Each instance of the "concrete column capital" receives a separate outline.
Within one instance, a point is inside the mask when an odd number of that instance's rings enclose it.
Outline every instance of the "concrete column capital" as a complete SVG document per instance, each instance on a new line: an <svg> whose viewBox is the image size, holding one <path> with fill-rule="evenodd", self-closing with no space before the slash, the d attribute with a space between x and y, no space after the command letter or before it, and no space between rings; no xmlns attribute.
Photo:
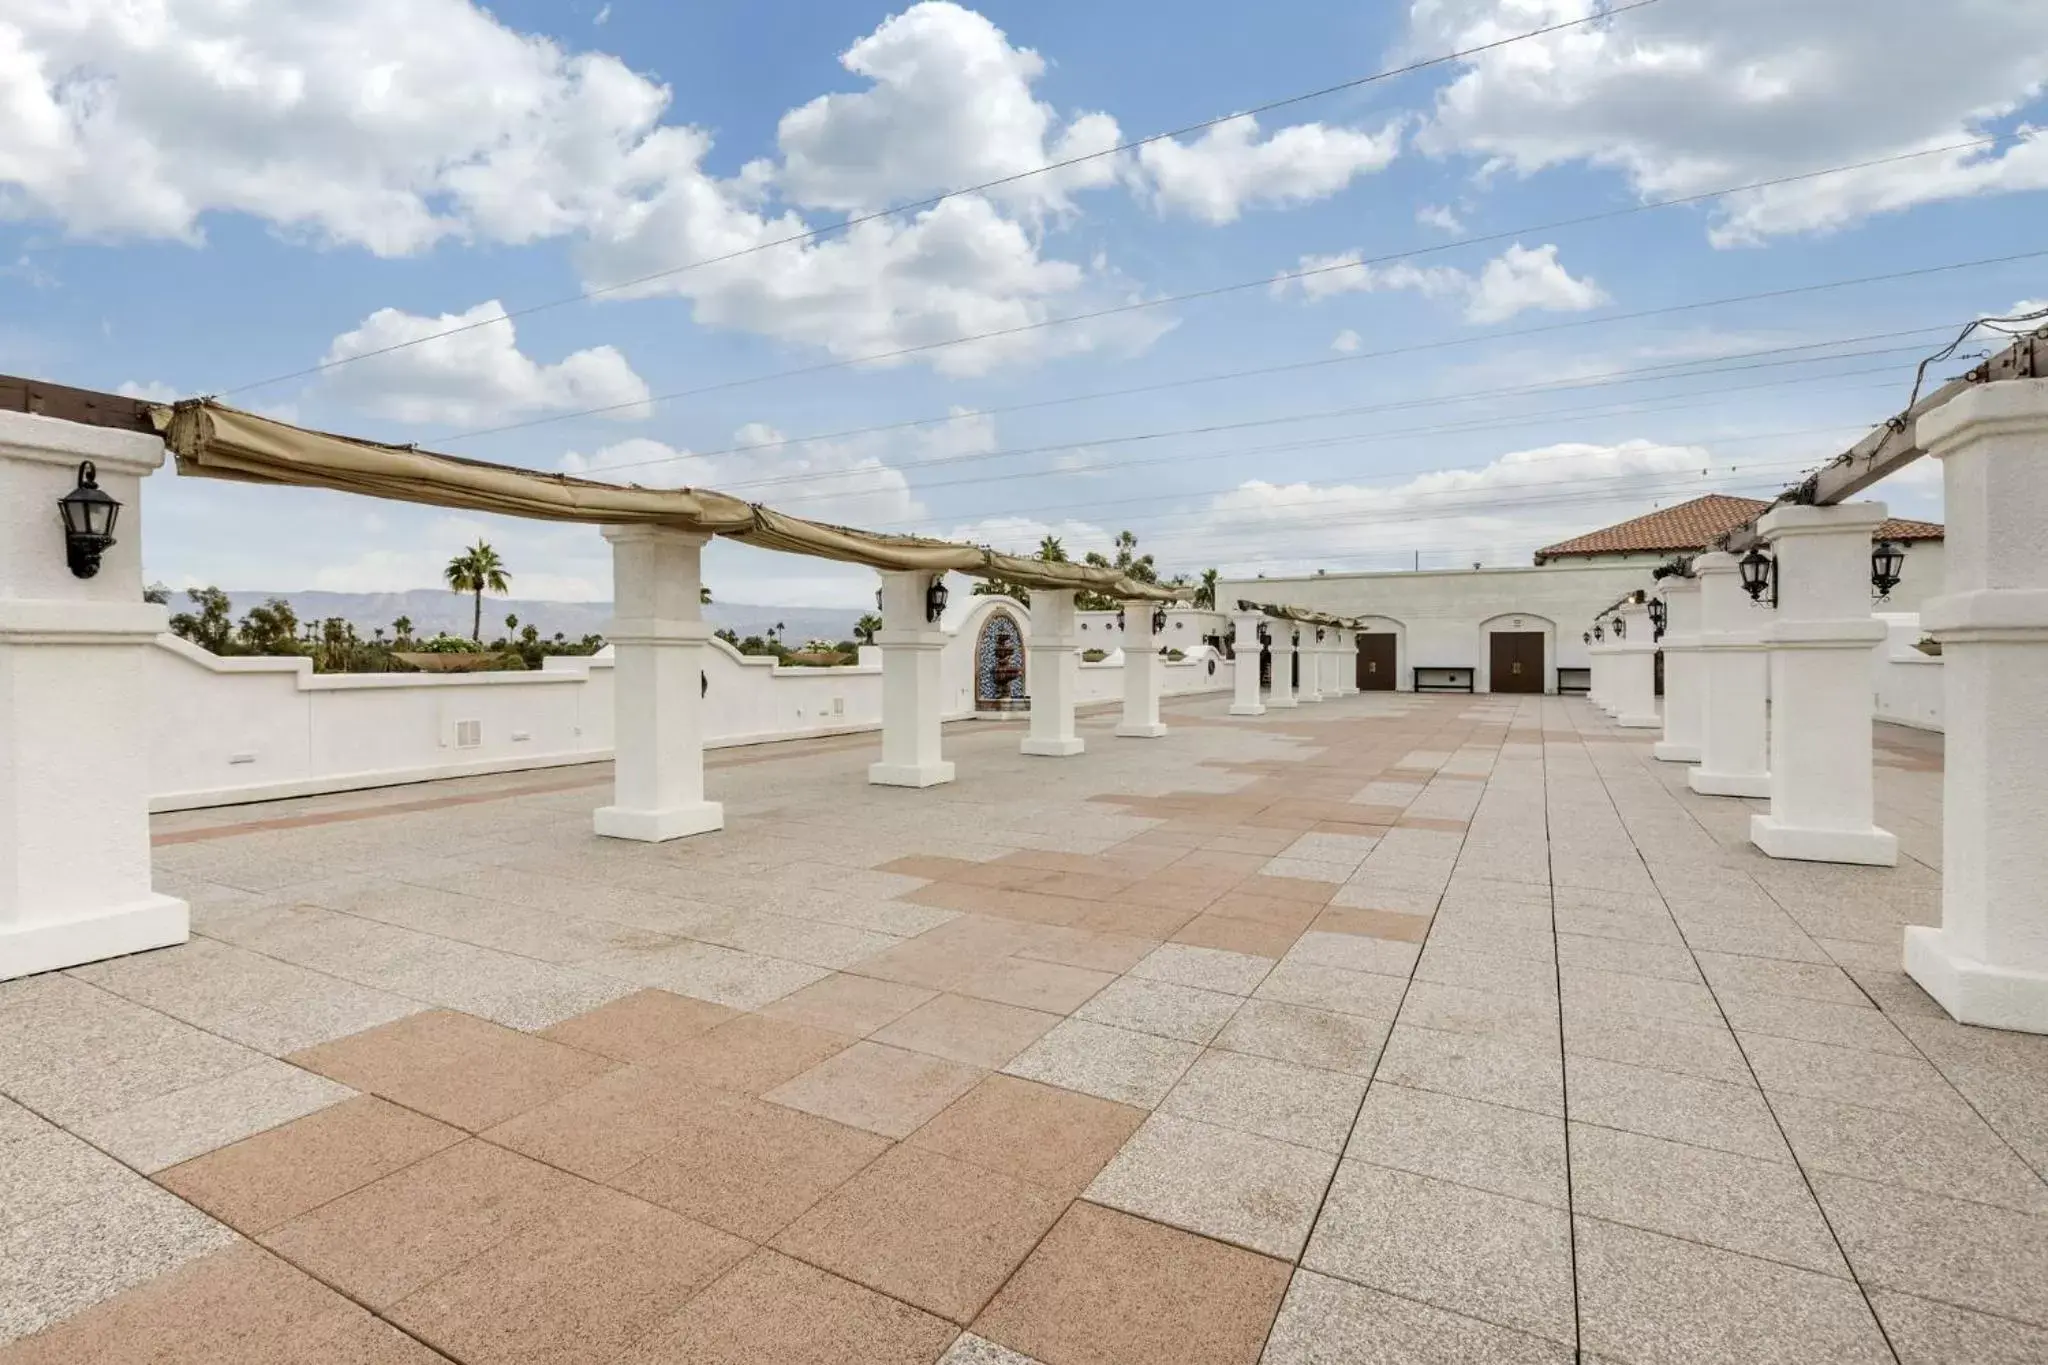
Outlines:
<svg viewBox="0 0 2048 1365"><path fill-rule="evenodd" d="M1975 386L1917 419L1915 437L1930 455L1941 459L1966 445L1993 436L2011 435L2048 436L2048 379L2004 380Z"/></svg>
<svg viewBox="0 0 2048 1365"><path fill-rule="evenodd" d="M1758 534L1771 544L1794 537L1861 534L1866 541L1872 532L1887 519L1888 511L1885 504L1865 501L1834 504L1825 506L1789 505L1779 507L1760 518L1757 524Z"/></svg>
<svg viewBox="0 0 2048 1365"><path fill-rule="evenodd" d="M604 539L613 544L657 544L701 548L714 539L712 533L651 524L603 525L600 531Z"/></svg>

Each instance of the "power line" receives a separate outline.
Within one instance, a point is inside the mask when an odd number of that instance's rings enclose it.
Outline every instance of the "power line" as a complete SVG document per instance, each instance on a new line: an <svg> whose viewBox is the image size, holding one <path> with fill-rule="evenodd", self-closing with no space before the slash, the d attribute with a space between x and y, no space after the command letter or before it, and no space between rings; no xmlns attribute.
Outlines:
<svg viewBox="0 0 2048 1365"><path fill-rule="evenodd" d="M1107 148L940 193L929 198L863 214L836 223L553 299L478 321L224 390L226 396L313 374L483 327L592 299L783 246L798 244L868 223L933 207L947 200L983 192L1106 157L1119 155L1161 141L1200 132L1243 117L1252 117L1475 56L1517 43L1594 23L1654 4L1660 0L1636 0L1595 13L1395 67L1135 139Z"/></svg>
<svg viewBox="0 0 2048 1365"><path fill-rule="evenodd" d="M1320 410L1224 423L981 452L969 452L886 467L895 472L1119 445L1125 445L1420 408L1473 402L1469 396L1447 396L1438 398ZM1121 460L1071 471L1026 470L920 484L921 491L1024 478L1047 478L1124 470L1157 464L1252 455L1386 437L1499 429L1500 418L1488 418L1473 426L1462 423L1324 438L1295 443L1192 454L1177 453L1150 459ZM1918 347L1904 346L1683 373L1604 379L1500 391L1486 396L1530 396L1550 392L1568 392L1643 382L1708 377L1747 370L1918 352ZM720 492L757 491L764 487L821 482L842 475L840 471L796 473L724 485ZM1602 404L1593 409L1563 408L1528 414L1507 423L1508 428L1558 417L1581 416L1613 404ZM1739 392L1811 382L1807 377L1692 391L1687 396ZM810 492L775 499L778 506L836 498L842 494ZM1868 367L1817 378L1844 378L1889 371L1889 367Z"/></svg>
<svg viewBox="0 0 2048 1365"><path fill-rule="evenodd" d="M1384 264L1672 207L1948 152L1987 145L2001 139L1992 137L1790 176L1779 177L1720 190L1650 202L1366 258L1289 271L1173 295L1167 295L1002 328L653 395L646 399L603 405L488 427L471 429L440 438L445 443L522 430L696 396L882 362L959 346L1152 309L1172 304L1204 300L1345 271L1369 269Z"/></svg>
<svg viewBox="0 0 2048 1365"><path fill-rule="evenodd" d="M1386 358L1400 351L1362 352L1202 375L1133 386L976 409L959 409L946 414L707 450L694 450L672 456L595 465L581 472L592 475L689 459L712 459L730 455L748 455L800 445L839 440L1078 403L1214 384L1220 382ZM1946 331L1957 324L1946 322L1920 327L1675 361L1613 373L1643 373L1664 370L1682 374L1687 366L1814 350L1830 347ZM1493 389L1488 396L1527 391L1532 386L1521 389ZM1416 402L1464 401L1462 394L1458 399L1420 400Z"/></svg>
<svg viewBox="0 0 2048 1365"><path fill-rule="evenodd" d="M956 515L947 519L955 522L1006 515L1023 516L1138 504L1157 504L1161 495L1155 494L1117 500L1085 500L1025 507L1003 507ZM1840 423L1740 435L1674 439L1663 443L1671 446L1706 445L1725 446L1765 440L1773 440L1863 430L1861 423ZM1117 518L1118 527L1154 525L1164 519L1209 515L1213 508L1181 508L1145 516ZM1413 467L1383 471L1381 476L1421 477L1437 473L1474 473L1493 467L1488 463L1446 467ZM1172 496L1183 498L1213 498L1237 492L1245 486L1240 482L1221 486L1179 491ZM1276 499L1265 506L1307 505L1327 500L1331 494L1327 485L1307 497L1295 499ZM1376 483L1341 485L1348 491L1385 492L1398 485ZM912 523L901 523L897 529L907 530L936 524L931 517ZM1577 455L1532 457L1528 464L1573 458ZM1446 489L1442 495L1460 495L1484 490ZM1794 462L1798 468L1811 468L1814 458ZM1417 494L1416 497L1436 497L1440 494Z"/></svg>

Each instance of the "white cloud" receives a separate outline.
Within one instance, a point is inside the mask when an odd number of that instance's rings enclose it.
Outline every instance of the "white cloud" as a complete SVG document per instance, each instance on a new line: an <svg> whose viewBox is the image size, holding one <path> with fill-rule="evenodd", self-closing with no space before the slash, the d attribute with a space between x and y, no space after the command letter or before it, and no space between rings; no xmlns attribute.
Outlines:
<svg viewBox="0 0 2048 1365"><path fill-rule="evenodd" d="M980 13L948 3L922 3L885 21L841 55L842 66L872 83L863 91L823 95L783 115L777 132L784 159L775 182L794 203L855 212L1037 170L1052 163L1109 150L1121 140L1118 125L1107 113L1084 114L1063 125L1056 111L1031 93L1046 64L1035 50L1012 46L1004 33ZM1070 190L1112 183L1117 165L1106 155L1055 173L1033 176L990 192L997 201L1037 209L1066 210Z"/></svg>
<svg viewBox="0 0 2048 1365"><path fill-rule="evenodd" d="M1297 291L1307 300L1315 301L1343 293L1405 291L1460 300L1466 320L1483 326L1503 322L1525 311L1584 311L1609 302L1607 294L1590 278L1573 277L1558 260L1554 243L1531 249L1516 243L1485 264L1476 276L1449 266L1422 267L1406 261L1384 266L1363 264L1361 252L1302 256L1296 271L1276 279L1271 289L1276 298Z"/></svg>
<svg viewBox="0 0 2048 1365"><path fill-rule="evenodd" d="M617 349L605 345L577 351L552 364L537 363L518 348L514 322L503 318L503 304L490 299L462 313L425 318L387 307L371 314L360 326L335 338L322 361L327 365L343 362L323 376L329 393L365 411L407 422L477 425L533 412L613 408L607 415L620 419L643 418L649 411L649 388ZM374 352L425 337L432 338L383 355Z"/></svg>
<svg viewBox="0 0 2048 1365"><path fill-rule="evenodd" d="M1590 279L1573 278L1558 261L1555 244L1530 250L1517 243L1486 264L1473 286L1466 307L1466 320L1482 325L1503 322L1526 310L1573 312L1589 310L1610 301L1604 291Z"/></svg>
<svg viewBox="0 0 2048 1365"><path fill-rule="evenodd" d="M1350 354L1358 351L1362 344L1359 332L1348 328L1340 331L1331 341L1331 349L1340 353Z"/></svg>
<svg viewBox="0 0 2048 1365"><path fill-rule="evenodd" d="M1730 484L1731 459L1698 447L1634 440L1614 444L1564 443L1505 454L1479 468L1435 471L1385 485L1274 483L1256 479L1209 500L1196 525L1144 536L1149 546L1175 562L1224 562L1228 573L1285 572L1289 566L1366 561L1385 568L1415 552L1459 552L1458 562L1521 563L1539 546L1641 513L1654 502L1666 505ZM1745 456L1748 466L1770 463L1771 456ZM1286 564L1271 559L1284 552Z"/></svg>
<svg viewBox="0 0 2048 1365"><path fill-rule="evenodd" d="M78 237L201 240L209 214L249 214L292 236L392 256L419 253L446 239L520 244L566 238L587 283L605 287L738 252L740 258L616 292L689 298L699 322L821 347L842 359L1036 324L1133 295L1111 268L1048 257L1036 229L1078 189L1115 178L1113 157L823 238L754 250L811 232L807 206L838 212L1106 149L1118 134L1106 114L1062 120L1030 93L1045 63L976 14L946 2L915 5L848 49L847 64L869 87L805 104L784 121L782 159L758 159L726 179L705 170L710 134L669 118L671 91L604 53L568 53L552 40L516 32L469 0L368 0L343 7L292 0L250 8L200 0L78 0L10 10L0 35L0 216L50 218ZM1024 332L992 343L932 350L923 358L947 372L969 374L1042 357L1148 344L1168 323L1148 316Z"/></svg>
<svg viewBox="0 0 2048 1365"><path fill-rule="evenodd" d="M1385 168L1399 153L1404 129L1398 120L1376 132L1311 123L1283 128L1261 142L1257 120L1246 114L1211 127L1192 142L1184 143L1170 139L1149 143L1138 150L1138 161L1155 203L1163 210L1176 210L1213 224L1232 222L1249 206L1300 203L1325 198L1346 188L1356 177Z"/></svg>
<svg viewBox="0 0 2048 1365"><path fill-rule="evenodd" d="M1643 197L1666 197L1943 147L1985 136L2038 97L2048 76L2048 7L1987 0L1798 0L1691 0L1629 12L1610 21L1499 47L1471 60L1443 90L1418 142L1428 152L1470 154L1524 174L1573 161L1619 169ZM1832 229L1924 202L2048 186L2048 130L2022 127L2017 145L1947 153L1761 191L1722 203L1709 230L1717 245L1754 242L1774 235ZM1430 52L1470 46L1595 13L1598 0L1412 0L1410 46Z"/></svg>
<svg viewBox="0 0 2048 1365"><path fill-rule="evenodd" d="M1423 206L1416 211L1416 220L1423 225L1432 227L1451 235L1463 235L1466 230L1463 223L1451 207L1431 204Z"/></svg>
<svg viewBox="0 0 2048 1365"><path fill-rule="evenodd" d="M1046 535L1058 538L1069 559L1077 561L1090 551L1107 554L1113 549L1114 533L1100 526L1073 518L1050 523L1030 516L1010 515L984 518L957 525L944 533L946 538L980 544L1011 554L1034 555Z"/></svg>
<svg viewBox="0 0 2048 1365"><path fill-rule="evenodd" d="M603 447L589 455L571 451L560 460L561 471L603 481L655 487L705 487L771 506L799 516L874 529L919 520L925 513L902 470L887 461L885 444L876 436L831 440L791 440L768 423L751 422L735 431L730 451L702 454L647 438L633 438ZM993 419L972 415L921 435L910 444L927 459L994 448Z"/></svg>
<svg viewBox="0 0 2048 1365"><path fill-rule="evenodd" d="M125 381L117 387L116 392L121 396L157 404L170 404L185 396L170 385L161 381L152 380L144 383Z"/></svg>

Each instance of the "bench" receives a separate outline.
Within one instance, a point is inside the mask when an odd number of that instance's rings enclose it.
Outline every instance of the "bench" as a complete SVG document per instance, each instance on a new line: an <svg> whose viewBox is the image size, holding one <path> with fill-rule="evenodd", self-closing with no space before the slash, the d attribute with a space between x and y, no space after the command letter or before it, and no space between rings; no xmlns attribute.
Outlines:
<svg viewBox="0 0 2048 1365"><path fill-rule="evenodd" d="M1590 691L1590 667L1570 668L1560 667L1556 670L1557 692L1562 695L1587 695Z"/></svg>
<svg viewBox="0 0 2048 1365"><path fill-rule="evenodd" d="M1412 670L1414 692L1454 692L1473 693L1475 689L1475 668L1466 667L1418 666Z"/></svg>

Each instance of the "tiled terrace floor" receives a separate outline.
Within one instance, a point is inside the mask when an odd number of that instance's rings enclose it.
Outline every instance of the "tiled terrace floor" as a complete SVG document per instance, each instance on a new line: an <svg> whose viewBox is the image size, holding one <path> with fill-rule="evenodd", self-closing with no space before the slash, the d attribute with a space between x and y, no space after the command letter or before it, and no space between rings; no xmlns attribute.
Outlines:
<svg viewBox="0 0 2048 1365"><path fill-rule="evenodd" d="M1703 799L1580 700L1366 696L1231 722L1220 698L1172 706L1165 740L1114 740L1095 718L1081 759L1021 759L1014 726L955 727L958 784L920 793L865 786L871 739L720 753L712 764L731 830L658 848L598 841L587 832L603 770L570 770L162 818L159 880L195 906L190 945L0 987L0 1342L0 1361L839 1363L1201 1365L1205 1362L2015 1362L2048 1358L2048 1040L1957 1027L1897 971L1899 927L1937 914L1939 744L1901 732L1881 736L1881 814L1911 856L1893 871L1773 864L1745 846L1746 803Z"/></svg>

